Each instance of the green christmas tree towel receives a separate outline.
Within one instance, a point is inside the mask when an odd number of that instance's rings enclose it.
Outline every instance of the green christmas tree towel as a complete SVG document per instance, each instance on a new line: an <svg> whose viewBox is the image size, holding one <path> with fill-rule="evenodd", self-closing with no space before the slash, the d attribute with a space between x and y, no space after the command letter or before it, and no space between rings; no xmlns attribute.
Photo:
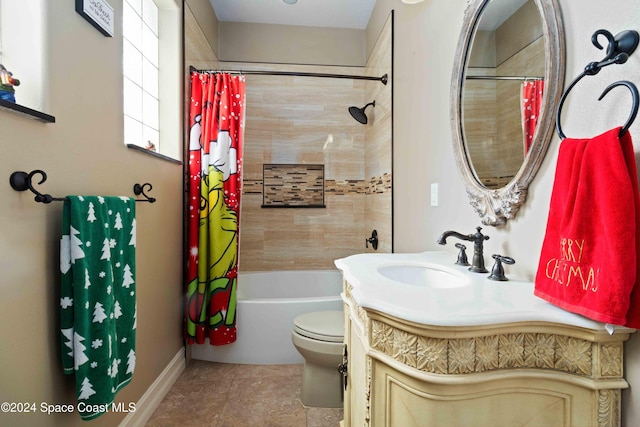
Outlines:
<svg viewBox="0 0 640 427"><path fill-rule="evenodd" d="M62 361L65 374L75 374L78 412L83 419L93 419L110 410L116 394L120 389L130 382L135 366L136 297L135 274L136 223L135 214L135 200L127 197L68 196L64 202L60 260L61 274L61 325Z"/></svg>

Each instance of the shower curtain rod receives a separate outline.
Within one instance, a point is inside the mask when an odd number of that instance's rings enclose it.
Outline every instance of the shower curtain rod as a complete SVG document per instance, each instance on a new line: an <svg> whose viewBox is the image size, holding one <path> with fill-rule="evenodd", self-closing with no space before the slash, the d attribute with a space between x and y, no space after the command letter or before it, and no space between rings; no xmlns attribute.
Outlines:
<svg viewBox="0 0 640 427"><path fill-rule="evenodd" d="M386 74L380 77L356 75L335 74L304 72L271 71L249 70L244 71L232 70L199 70L192 66L190 66L190 72L208 73L222 72L249 75L264 75L287 76L317 77L328 78L336 78L351 79L381 81L385 86L388 82L388 75Z"/></svg>
<svg viewBox="0 0 640 427"><path fill-rule="evenodd" d="M471 80L517 80L521 81L532 80L544 80L544 77L530 76L467 76L464 78Z"/></svg>

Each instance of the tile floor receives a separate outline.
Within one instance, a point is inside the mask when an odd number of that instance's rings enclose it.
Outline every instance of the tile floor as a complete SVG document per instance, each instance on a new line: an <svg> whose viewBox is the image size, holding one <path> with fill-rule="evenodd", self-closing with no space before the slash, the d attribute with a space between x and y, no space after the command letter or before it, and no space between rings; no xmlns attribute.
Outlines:
<svg viewBox="0 0 640 427"><path fill-rule="evenodd" d="M192 360L163 400L146 425L148 427L178 426L187 427L337 427L343 416L343 409L304 407L300 401L300 394L303 365L247 365L225 364Z"/></svg>

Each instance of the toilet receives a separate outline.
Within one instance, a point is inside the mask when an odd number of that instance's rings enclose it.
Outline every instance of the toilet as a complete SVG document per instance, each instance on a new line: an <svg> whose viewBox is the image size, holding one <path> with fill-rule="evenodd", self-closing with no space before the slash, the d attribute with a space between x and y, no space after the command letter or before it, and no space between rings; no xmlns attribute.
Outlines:
<svg viewBox="0 0 640 427"><path fill-rule="evenodd" d="M334 408L343 407L343 395L342 376L338 371L338 365L343 362L344 318L343 311L319 311L300 315L295 318L292 334L292 342L305 361L304 366L301 399L304 406Z"/></svg>

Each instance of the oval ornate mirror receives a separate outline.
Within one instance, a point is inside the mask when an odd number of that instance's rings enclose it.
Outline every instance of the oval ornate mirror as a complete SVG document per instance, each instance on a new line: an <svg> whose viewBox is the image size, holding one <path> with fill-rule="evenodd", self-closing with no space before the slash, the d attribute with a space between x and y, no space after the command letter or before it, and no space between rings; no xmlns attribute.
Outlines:
<svg viewBox="0 0 640 427"><path fill-rule="evenodd" d="M558 0L469 0L457 50L452 79L451 119L453 129L455 157L472 206L477 211L485 225L499 226L515 216L519 208L525 201L528 187L539 168L554 132L554 113L564 85L564 36Z"/></svg>

